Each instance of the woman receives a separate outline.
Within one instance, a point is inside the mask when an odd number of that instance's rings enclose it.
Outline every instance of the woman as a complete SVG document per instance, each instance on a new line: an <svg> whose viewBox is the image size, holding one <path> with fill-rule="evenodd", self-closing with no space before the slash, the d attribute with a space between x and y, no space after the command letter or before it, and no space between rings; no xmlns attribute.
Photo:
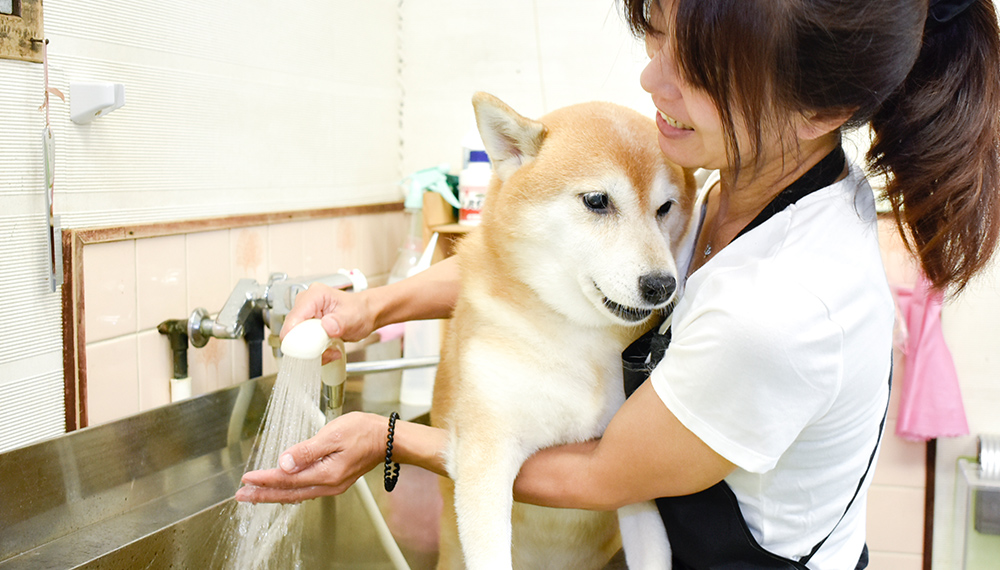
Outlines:
<svg viewBox="0 0 1000 570"><path fill-rule="evenodd" d="M655 497L674 546L674 567L789 568L839 569L866 567L865 498L883 427L889 387L893 306L879 256L873 196L859 168L846 164L840 146L841 129L870 123L875 137L868 159L876 171L889 175L886 196L925 273L938 288L959 292L990 259L997 242L1000 41L993 1L862 0L824 1L624 0L624 10L634 32L643 37L651 60L640 79L656 106L661 148L668 158L685 166L719 170L706 184L699 240L684 295L673 312L670 346L613 419L602 439L543 450L526 461L515 484L515 499L549 506L607 509ZM277 469L247 473L238 500L294 501L341 492L385 458L386 419L368 414L349 414L330 423L315 437L288 450ZM316 286L301 296L284 327L321 316L328 334L355 341L383 325L409 319L447 317L458 293L458 262L450 259L404 282L352 295ZM396 422L392 458L442 473L446 433L426 426Z"/></svg>

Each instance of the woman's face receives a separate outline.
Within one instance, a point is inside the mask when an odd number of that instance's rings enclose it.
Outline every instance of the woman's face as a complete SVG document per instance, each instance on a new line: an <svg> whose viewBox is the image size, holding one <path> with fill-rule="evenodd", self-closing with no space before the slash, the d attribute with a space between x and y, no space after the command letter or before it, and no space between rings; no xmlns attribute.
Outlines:
<svg viewBox="0 0 1000 570"><path fill-rule="evenodd" d="M650 93L658 112L656 117L660 146L667 158L687 168L727 169L730 163L727 153L727 142L720 113L715 103L706 92L687 83L677 66L673 42L672 25L667 24L666 15L673 14L673 0L661 0L658 5L654 3L650 15L650 21L657 33L646 34L645 45L650 61L640 76L640 83L644 90ZM734 108L733 117L736 141L741 154L740 161L743 167L752 167L755 157L749 156L745 149L752 149L751 136L740 114ZM763 133L761 156L769 156L768 151L777 151L780 157L781 144L775 134Z"/></svg>
<svg viewBox="0 0 1000 570"><path fill-rule="evenodd" d="M666 157L684 167L716 169L725 168L728 163L725 139L719 112L714 103L706 93L691 86L681 76L674 56L673 41L664 20L664 13L671 14L669 2L663 2L660 10L652 9L651 21L658 33L645 35L645 45L650 61L640 76L640 82L644 90L650 93L657 110L656 122L659 130L659 144Z"/></svg>

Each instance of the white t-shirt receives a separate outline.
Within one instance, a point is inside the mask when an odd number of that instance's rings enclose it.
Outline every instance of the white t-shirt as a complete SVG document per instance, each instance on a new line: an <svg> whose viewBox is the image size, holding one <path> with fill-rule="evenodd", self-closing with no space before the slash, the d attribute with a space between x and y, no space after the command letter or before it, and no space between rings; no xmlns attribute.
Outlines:
<svg viewBox="0 0 1000 570"><path fill-rule="evenodd" d="M874 466L844 520L839 523L875 449L888 398L894 307L878 248L875 206L871 188L854 166L846 179L806 196L731 243L690 276L683 295L673 313L671 346L651 375L652 386L668 408L693 433L738 468L725 479L734 492L753 536L764 548L785 558L800 559L836 526L836 530L807 565L818 570L854 569L865 541L866 494ZM703 194L717 181L715 175L706 182Z"/></svg>

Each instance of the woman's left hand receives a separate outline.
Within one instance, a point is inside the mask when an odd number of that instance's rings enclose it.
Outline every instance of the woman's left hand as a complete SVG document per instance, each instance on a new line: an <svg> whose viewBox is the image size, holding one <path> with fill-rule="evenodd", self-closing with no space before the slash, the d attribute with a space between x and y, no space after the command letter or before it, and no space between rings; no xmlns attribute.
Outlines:
<svg viewBox="0 0 1000 570"><path fill-rule="evenodd" d="M354 412L336 418L321 429L316 436L291 447L280 456L278 468L247 472L242 479L243 487L238 490L235 497L239 501L260 502L295 503L316 497L341 494L362 476L384 460L385 452L386 420L380 415Z"/></svg>

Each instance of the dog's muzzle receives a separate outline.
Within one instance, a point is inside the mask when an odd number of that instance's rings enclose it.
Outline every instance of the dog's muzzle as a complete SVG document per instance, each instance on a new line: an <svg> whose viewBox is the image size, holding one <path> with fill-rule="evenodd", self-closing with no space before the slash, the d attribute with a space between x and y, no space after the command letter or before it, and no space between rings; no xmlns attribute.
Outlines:
<svg viewBox="0 0 1000 570"><path fill-rule="evenodd" d="M625 321L635 323L643 321L650 317L654 311L665 305L672 297L676 289L676 278L664 272L655 272L641 276L638 281L639 290L644 301L654 308L648 308L632 307L620 304L603 295L603 291L595 283L594 285L602 295L602 303L613 315Z"/></svg>

